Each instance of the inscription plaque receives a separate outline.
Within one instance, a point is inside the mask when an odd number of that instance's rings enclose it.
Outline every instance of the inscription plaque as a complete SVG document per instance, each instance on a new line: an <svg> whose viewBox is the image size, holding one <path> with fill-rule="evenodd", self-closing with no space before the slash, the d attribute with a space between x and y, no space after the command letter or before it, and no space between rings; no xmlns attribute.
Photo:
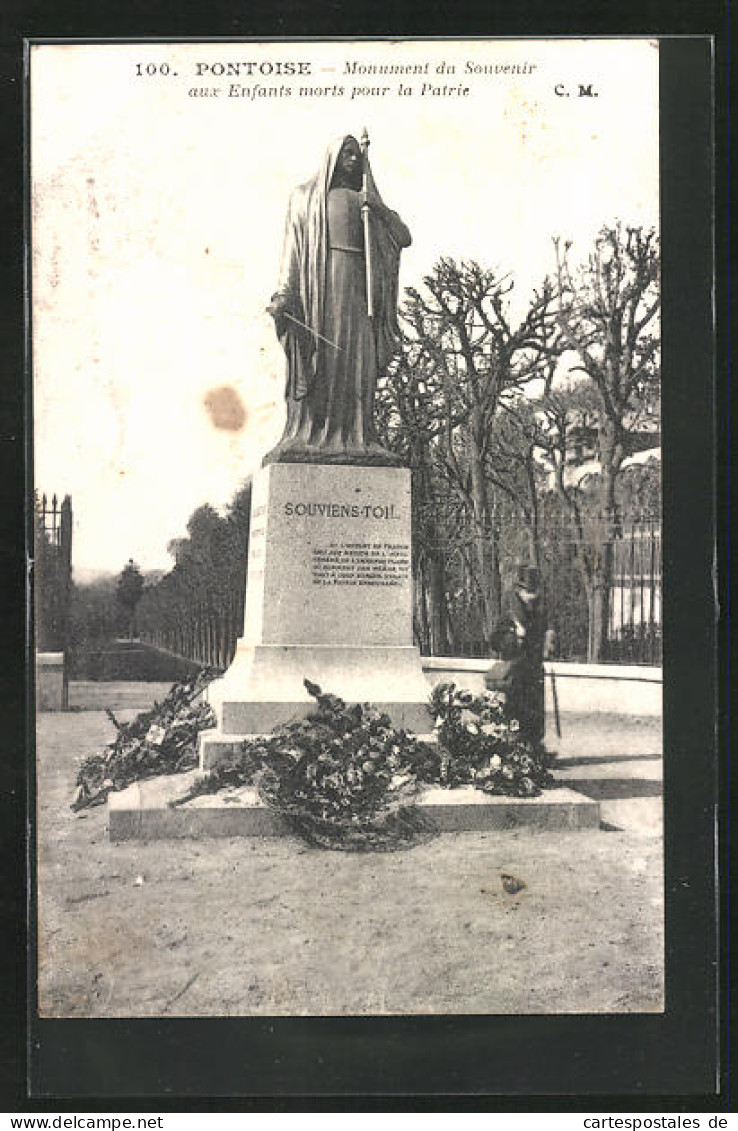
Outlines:
<svg viewBox="0 0 738 1131"><path fill-rule="evenodd" d="M373 542L358 543L353 542L339 544L333 543L324 547L316 546L312 547L312 584L316 586L365 586L398 587L408 584L410 576L410 545Z"/></svg>

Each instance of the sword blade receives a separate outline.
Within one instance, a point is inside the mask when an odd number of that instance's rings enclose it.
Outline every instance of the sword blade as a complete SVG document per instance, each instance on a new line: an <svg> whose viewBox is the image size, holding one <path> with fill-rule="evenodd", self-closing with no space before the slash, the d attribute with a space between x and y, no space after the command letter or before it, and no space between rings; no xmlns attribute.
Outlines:
<svg viewBox="0 0 738 1131"><path fill-rule="evenodd" d="M306 324L290 314L284 311L284 316L295 324L306 330L317 338L340 352L343 352L343 347L341 347Z"/></svg>

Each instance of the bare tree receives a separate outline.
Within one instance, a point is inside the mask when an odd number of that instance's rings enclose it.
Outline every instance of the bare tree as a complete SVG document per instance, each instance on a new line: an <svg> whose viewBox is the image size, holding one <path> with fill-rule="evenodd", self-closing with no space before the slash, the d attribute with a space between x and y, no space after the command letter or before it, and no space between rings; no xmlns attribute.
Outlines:
<svg viewBox="0 0 738 1131"><path fill-rule="evenodd" d="M605 534L617 522L616 485L624 460L630 452L632 436L653 422L658 412L660 271L659 241L655 231L617 225L603 227L586 262L575 269L570 262L570 244L555 240L557 290L556 319L566 346L574 360L569 372L581 375L581 386L569 396L549 391L544 408L547 419L547 451L553 459L557 492L568 508L581 548L589 610L589 660L596 661L605 657L613 567L613 539ZM567 484L564 472L571 433L585 418L593 423L599 472L596 503L602 530L599 537L586 532L581 501L571 484Z"/></svg>
<svg viewBox="0 0 738 1131"><path fill-rule="evenodd" d="M437 471L433 454L433 446L440 432L447 427L439 377L432 349L424 339L405 335L402 344L379 388L375 407L377 428L384 444L402 455L412 470L413 480L412 500L414 605L413 612L415 637L425 654L448 654L451 647L451 627L447 599L445 528L441 518Z"/></svg>
<svg viewBox="0 0 738 1131"><path fill-rule="evenodd" d="M473 262L458 263L444 257L424 280L425 292L409 289L402 313L412 357L404 369L412 382L421 374L432 408L432 454L450 488L467 512L472 534L475 579L481 599L483 637L488 641L501 610L498 534L493 518L489 469L493 459L495 428L500 413L515 401L530 382L539 378L549 388L560 347L560 336L553 305L553 287L547 280L533 296L521 318L513 320L510 310L513 281Z"/></svg>

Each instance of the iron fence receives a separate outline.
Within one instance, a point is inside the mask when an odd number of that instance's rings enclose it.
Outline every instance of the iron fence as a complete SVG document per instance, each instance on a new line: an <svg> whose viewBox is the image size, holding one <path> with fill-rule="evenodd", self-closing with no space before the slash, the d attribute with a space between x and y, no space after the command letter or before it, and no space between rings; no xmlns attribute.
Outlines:
<svg viewBox="0 0 738 1131"><path fill-rule="evenodd" d="M643 514L602 518L591 514L580 524L553 514L533 516L512 510L496 510L485 529L472 529L464 522L437 512L433 519L434 540L425 537L422 521L417 521L413 539L413 625L415 642L424 655L489 656L489 611L479 574L480 546L487 538L494 549L495 591L499 600L499 612L504 612L521 561L540 569L551 659L587 662L592 656L590 647L593 593L592 575L597 566L606 590L602 604L606 618L604 645L597 658L602 662L657 665L661 663L661 528L658 516ZM187 593L179 603L160 608L158 621L142 625L142 638L181 656L222 669L231 663L243 622L243 591L236 593Z"/></svg>
<svg viewBox="0 0 738 1131"><path fill-rule="evenodd" d="M485 601L475 563L475 544L481 537L493 543L497 591L501 594L500 611L504 612L515 582L518 565L523 562L540 570L551 658L584 662L592 658L590 647L594 594L597 585L603 586L602 603L606 625L603 646L597 659L603 662L656 665L661 663L662 615L661 523L657 515L641 514L629 518L589 516L579 525L567 519L549 517L532 523L530 514L513 511L495 512L484 532L456 528L452 537L419 546L415 564L415 638L423 653L481 657L490 654L485 629ZM442 572L445 630L438 639L430 630L430 605L438 603L438 592L433 600L427 582L429 560Z"/></svg>

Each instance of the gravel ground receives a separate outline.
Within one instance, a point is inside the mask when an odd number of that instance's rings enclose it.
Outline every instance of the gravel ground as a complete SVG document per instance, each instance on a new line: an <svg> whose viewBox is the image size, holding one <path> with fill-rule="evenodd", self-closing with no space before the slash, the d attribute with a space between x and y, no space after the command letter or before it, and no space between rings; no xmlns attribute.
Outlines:
<svg viewBox="0 0 738 1131"><path fill-rule="evenodd" d="M606 716L565 718L557 771L567 784L601 800L602 829L567 832L450 833L404 853L355 855L309 848L295 838L109 843L106 806L75 815L69 808L78 762L113 736L113 726L100 709L103 699L125 721L166 692L166 685L97 685L93 694L73 684L71 713L38 716L39 997L43 1016L117 1017L276 1014L449 1013L571 1013L657 1011L662 1009L661 739L658 721ZM514 897L502 891L500 871L517 875L527 885Z"/></svg>

